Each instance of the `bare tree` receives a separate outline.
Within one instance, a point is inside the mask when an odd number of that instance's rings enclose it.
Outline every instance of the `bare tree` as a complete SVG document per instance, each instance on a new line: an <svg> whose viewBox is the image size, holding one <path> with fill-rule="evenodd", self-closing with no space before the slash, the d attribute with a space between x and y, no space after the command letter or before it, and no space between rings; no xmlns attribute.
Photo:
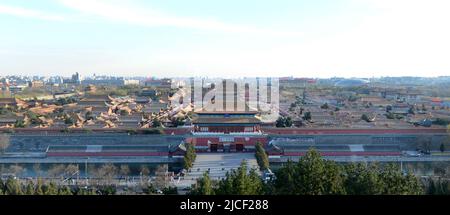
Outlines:
<svg viewBox="0 0 450 215"><path fill-rule="evenodd" d="M16 176L20 176L25 170L25 168L20 165L16 164L12 165L9 168L9 172L14 174Z"/></svg>
<svg viewBox="0 0 450 215"><path fill-rule="evenodd" d="M5 134L1 134L3 135L0 135L0 154L4 154L5 150L9 147L10 143L10 139L9 135Z"/></svg>
<svg viewBox="0 0 450 215"><path fill-rule="evenodd" d="M109 163L101 166L98 170L98 177L101 179L106 181L106 183L111 184L113 179L116 177L118 171L116 166L110 163Z"/></svg>
<svg viewBox="0 0 450 215"><path fill-rule="evenodd" d="M169 165L166 164L158 166L155 172L155 180L154 184L156 188L161 189L162 189L168 186L169 181L168 176L168 166Z"/></svg>
<svg viewBox="0 0 450 215"><path fill-rule="evenodd" d="M65 165L63 164L56 164L52 165L49 169L48 168L47 175L52 178L62 177L65 171Z"/></svg>
<svg viewBox="0 0 450 215"><path fill-rule="evenodd" d="M79 168L78 165L73 164L69 164L65 169L65 175L67 176L71 176L79 172Z"/></svg>
<svg viewBox="0 0 450 215"><path fill-rule="evenodd" d="M128 178L129 173L130 175L130 169L128 165L121 165L119 170L119 174L123 177L125 177L126 181Z"/></svg>
<svg viewBox="0 0 450 215"><path fill-rule="evenodd" d="M418 137L417 142L417 149L423 151L425 153L430 153L431 149L431 142L432 144L431 136L427 136L429 135L425 136L422 136Z"/></svg>
<svg viewBox="0 0 450 215"><path fill-rule="evenodd" d="M38 178L39 176L40 178L41 172L41 165L39 163L35 163L33 166L33 170Z"/></svg>
<svg viewBox="0 0 450 215"><path fill-rule="evenodd" d="M147 166L143 165L141 165L140 169L141 181L141 185L145 180L145 182L148 181L148 177L150 173L150 171Z"/></svg>

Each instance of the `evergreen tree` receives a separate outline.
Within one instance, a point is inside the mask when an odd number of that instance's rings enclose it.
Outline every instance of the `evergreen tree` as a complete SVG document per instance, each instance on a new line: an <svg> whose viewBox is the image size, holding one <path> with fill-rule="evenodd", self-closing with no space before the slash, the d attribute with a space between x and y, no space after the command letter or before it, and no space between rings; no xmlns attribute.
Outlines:
<svg viewBox="0 0 450 215"><path fill-rule="evenodd" d="M296 188L294 194L307 195L339 194L342 193L343 179L338 168L335 163L331 162L326 162L321 158L319 153L315 150L311 150L302 158L297 165L297 175L295 181Z"/></svg>
<svg viewBox="0 0 450 215"><path fill-rule="evenodd" d="M69 186L62 186L58 188L58 195L73 195L73 194Z"/></svg>
<svg viewBox="0 0 450 215"><path fill-rule="evenodd" d="M260 168L260 170L265 170L269 169L269 160L265 150L263 146L260 142L257 142L255 146L255 156L258 164Z"/></svg>
<svg viewBox="0 0 450 215"><path fill-rule="evenodd" d="M311 112L305 112L304 116L303 117L304 120L309 121L312 119L312 115Z"/></svg>
<svg viewBox="0 0 450 215"><path fill-rule="evenodd" d="M394 166L393 164L389 164L381 172L380 176L384 184L383 194L388 195L415 195L422 194L423 190L421 185L417 178L413 175L408 173L407 175L403 175L399 168Z"/></svg>
<svg viewBox="0 0 450 215"><path fill-rule="evenodd" d="M297 176L297 169L294 162L290 160L288 160L288 162L281 168L276 172L276 179L273 183L274 188L276 194L293 195L296 186L295 185L295 179Z"/></svg>
<svg viewBox="0 0 450 215"><path fill-rule="evenodd" d="M58 189L55 183L51 182L48 184L43 186L43 189L44 195L57 195L58 193Z"/></svg>
<svg viewBox="0 0 450 215"><path fill-rule="evenodd" d="M189 170L191 167L192 169L193 164L195 161L196 157L196 153L194 145L190 143L186 143L186 151L183 162L184 168L184 169Z"/></svg>
<svg viewBox="0 0 450 215"><path fill-rule="evenodd" d="M5 191L4 193L8 195L22 195L23 193L21 184L18 181L18 180L11 178L10 178L6 181L5 186Z"/></svg>
<svg viewBox="0 0 450 215"><path fill-rule="evenodd" d="M344 184L347 194L354 195L380 195L383 191L383 183L381 180L377 171L378 166L374 165L367 166L362 163L352 163L345 166L345 174L346 176Z"/></svg>
<svg viewBox="0 0 450 215"><path fill-rule="evenodd" d="M214 195L215 191L214 193L213 183L209 176L209 175L206 171L203 175L203 177L197 180L197 184L195 185L189 194L192 195Z"/></svg>
<svg viewBox="0 0 450 215"><path fill-rule="evenodd" d="M247 174L247 164L244 160L238 169L230 172L232 173L227 174L227 177L219 182L218 188L216 189L216 193L220 195L262 195L264 190L263 185L261 178L254 169L250 170Z"/></svg>
<svg viewBox="0 0 450 215"><path fill-rule="evenodd" d="M43 184L42 179L39 178L37 182L37 184L35 190L35 195L44 195L43 186Z"/></svg>
<svg viewBox="0 0 450 215"><path fill-rule="evenodd" d="M35 195L35 189L34 185L32 181L29 181L27 184L25 191L25 195Z"/></svg>
<svg viewBox="0 0 450 215"><path fill-rule="evenodd" d="M5 195L5 186L3 181L0 177L0 195Z"/></svg>

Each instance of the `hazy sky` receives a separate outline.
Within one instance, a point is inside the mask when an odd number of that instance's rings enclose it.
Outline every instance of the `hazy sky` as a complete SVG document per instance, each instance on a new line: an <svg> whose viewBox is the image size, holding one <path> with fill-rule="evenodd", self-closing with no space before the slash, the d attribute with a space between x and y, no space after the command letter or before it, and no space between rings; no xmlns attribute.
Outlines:
<svg viewBox="0 0 450 215"><path fill-rule="evenodd" d="M258 76L341 77L404 76L431 76L450 75L450 1L446 0L245 0L58 0L0 0L0 75L14 74L31 75L68 75L79 71L83 76L98 75L174 76Z"/></svg>

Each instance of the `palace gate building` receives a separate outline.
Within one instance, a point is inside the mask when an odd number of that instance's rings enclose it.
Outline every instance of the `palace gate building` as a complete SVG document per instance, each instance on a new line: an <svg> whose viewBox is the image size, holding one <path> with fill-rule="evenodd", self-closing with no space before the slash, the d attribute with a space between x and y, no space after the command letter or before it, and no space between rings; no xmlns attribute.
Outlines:
<svg viewBox="0 0 450 215"><path fill-rule="evenodd" d="M202 152L246 152L253 151L256 143L259 142L266 144L267 140L266 136L261 129L261 120L256 116L258 112L253 112L249 111L245 112L231 111L233 112L197 112L196 116L193 120L192 138L187 138L187 142L192 142L195 146L197 151Z"/></svg>

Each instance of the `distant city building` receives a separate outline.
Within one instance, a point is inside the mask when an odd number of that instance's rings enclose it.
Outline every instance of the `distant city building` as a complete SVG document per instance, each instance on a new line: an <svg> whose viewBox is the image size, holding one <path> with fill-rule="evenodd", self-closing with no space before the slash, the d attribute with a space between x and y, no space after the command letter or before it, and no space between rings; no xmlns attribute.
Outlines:
<svg viewBox="0 0 450 215"><path fill-rule="evenodd" d="M393 105L392 104L390 112L394 114L400 114L404 115L408 114L410 109L411 109L412 106L409 105L404 103L398 103Z"/></svg>
<svg viewBox="0 0 450 215"><path fill-rule="evenodd" d="M335 83L335 86L342 87L349 87L364 86L368 84L369 82L369 81L361 79L342 79L344 80L340 80Z"/></svg>
<svg viewBox="0 0 450 215"><path fill-rule="evenodd" d="M139 85L140 83L140 81L138 80L124 80L124 85Z"/></svg>
<svg viewBox="0 0 450 215"><path fill-rule="evenodd" d="M35 88L44 87L44 82L42 81L32 81L29 83L29 87Z"/></svg>
<svg viewBox="0 0 450 215"><path fill-rule="evenodd" d="M316 84L316 80L315 79L307 78L300 78L286 77L282 77L278 79L280 80L279 81L280 85L285 86L297 86L297 87L301 86L305 86L308 84Z"/></svg>
<svg viewBox="0 0 450 215"><path fill-rule="evenodd" d="M146 89L142 90L139 94L139 96L144 97L151 97L153 98L159 95L159 92L157 90L151 89Z"/></svg>
<svg viewBox="0 0 450 215"><path fill-rule="evenodd" d="M82 81L82 85L85 86L91 85L100 86L123 86L125 85L125 81L123 77L115 77L101 76L97 76L93 78L86 78Z"/></svg>
<svg viewBox="0 0 450 215"><path fill-rule="evenodd" d="M78 72L73 75L72 76L70 79L64 79L63 82L64 84L68 84L79 85L81 84L81 79L79 74Z"/></svg>
<svg viewBox="0 0 450 215"><path fill-rule="evenodd" d="M149 87L169 88L171 88L171 83L172 83L171 79L163 78L165 79L156 79L152 78L144 81L144 86Z"/></svg>
<svg viewBox="0 0 450 215"><path fill-rule="evenodd" d="M17 104L17 102L15 98L0 98L0 106L1 108L8 107L15 107Z"/></svg>
<svg viewBox="0 0 450 215"><path fill-rule="evenodd" d="M26 85L12 85L14 86L9 86L9 91L12 93L10 94L15 94L21 92L26 88L29 86Z"/></svg>
<svg viewBox="0 0 450 215"><path fill-rule="evenodd" d="M47 81L48 84L54 85L58 85L63 84L63 78L59 76L55 76L53 77L49 77Z"/></svg>

